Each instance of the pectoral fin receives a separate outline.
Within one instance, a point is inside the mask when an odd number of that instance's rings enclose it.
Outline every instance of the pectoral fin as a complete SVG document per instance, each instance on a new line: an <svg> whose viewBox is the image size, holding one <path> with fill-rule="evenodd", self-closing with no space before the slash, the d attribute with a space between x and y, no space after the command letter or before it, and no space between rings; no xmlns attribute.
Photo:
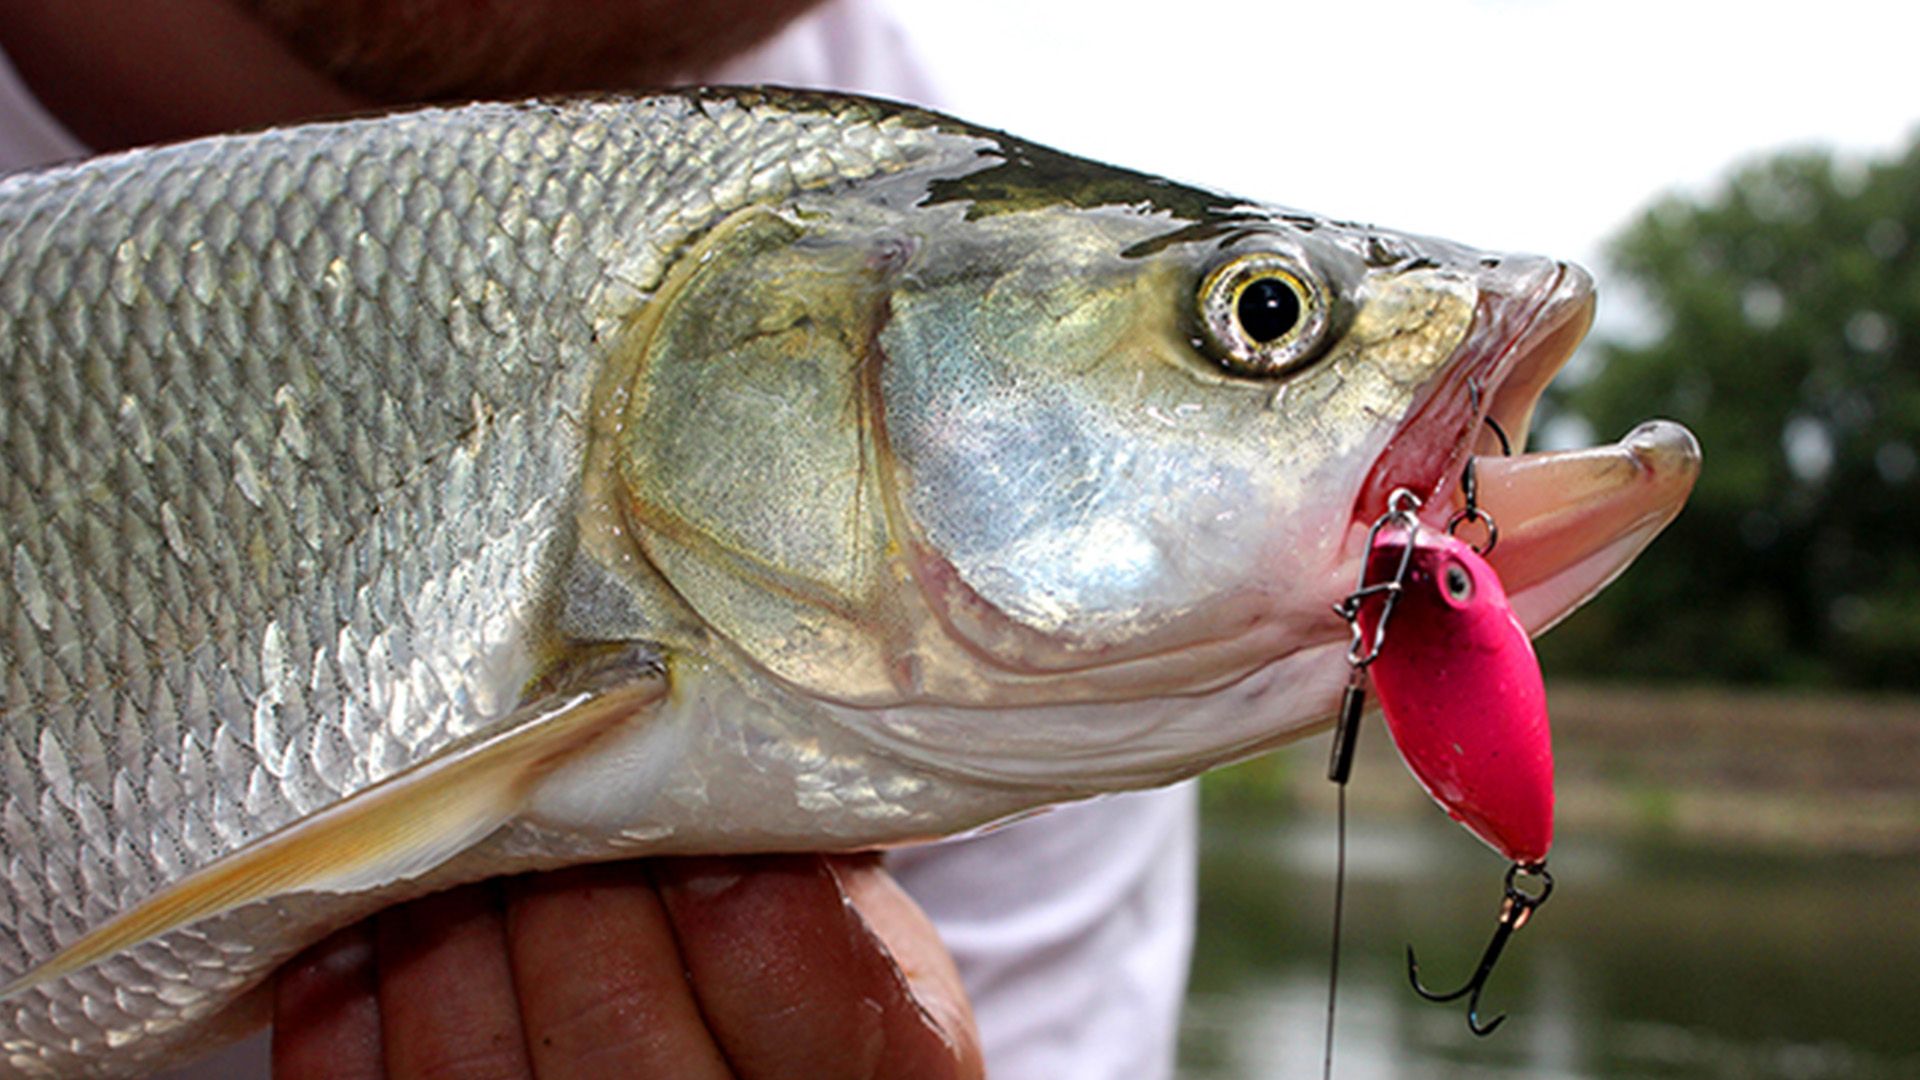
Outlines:
<svg viewBox="0 0 1920 1080"><path fill-rule="evenodd" d="M0 990L0 1001L81 969L156 936L252 902L295 893L359 891L420 876L489 834L518 813L537 780L598 736L658 704L666 695L666 677L656 673L615 687L549 697L522 708L482 736L456 746L226 856L97 927Z"/></svg>

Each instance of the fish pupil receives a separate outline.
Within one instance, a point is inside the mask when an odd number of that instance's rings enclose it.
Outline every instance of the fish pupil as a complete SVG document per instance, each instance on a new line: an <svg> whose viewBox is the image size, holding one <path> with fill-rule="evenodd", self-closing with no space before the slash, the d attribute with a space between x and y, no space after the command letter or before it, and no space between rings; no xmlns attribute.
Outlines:
<svg viewBox="0 0 1920 1080"><path fill-rule="evenodd" d="M1280 279L1273 277L1261 277L1251 282L1241 291L1237 305L1237 315L1243 331L1256 343L1262 345L1278 340L1292 330L1300 322L1301 312L1300 299L1295 289Z"/></svg>

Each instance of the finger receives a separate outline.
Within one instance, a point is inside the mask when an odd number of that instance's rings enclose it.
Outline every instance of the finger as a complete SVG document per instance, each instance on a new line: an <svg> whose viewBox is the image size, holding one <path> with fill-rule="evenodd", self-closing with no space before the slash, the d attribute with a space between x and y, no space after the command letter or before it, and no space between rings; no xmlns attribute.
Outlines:
<svg viewBox="0 0 1920 1080"><path fill-rule="evenodd" d="M708 1080L726 1080L731 1076L693 998L669 922L643 862L629 862L582 867L519 878L508 883L507 931L510 955L530 1057L539 1076L576 1078L653 1076Z"/></svg>
<svg viewBox="0 0 1920 1080"><path fill-rule="evenodd" d="M126 3L121 0L0 0L0 42L38 98L81 140L101 150L189 137L365 108L367 103L301 63L273 33L228 0L169 0L165 3Z"/></svg>
<svg viewBox="0 0 1920 1080"><path fill-rule="evenodd" d="M272 1069L275 1080L379 1080L384 1076L373 933L365 922L337 932L293 959L276 976L273 1004Z"/></svg>
<svg viewBox="0 0 1920 1080"><path fill-rule="evenodd" d="M965 1075L958 1047L915 1000L910 986L874 931L862 920L827 861L815 855L744 859L675 859L656 862L654 872L703 1015L736 1073L749 1080L779 1077L953 1077Z"/></svg>
<svg viewBox="0 0 1920 1080"><path fill-rule="evenodd" d="M928 1018L949 1043L957 1077L983 1077L984 1061L973 1011L957 966L927 915L885 868L877 855L837 861L832 865L855 908L884 945Z"/></svg>
<svg viewBox="0 0 1920 1080"><path fill-rule="evenodd" d="M386 911L375 917L384 1059L388 1074L398 1080L422 1076L488 1078L531 1076L507 954L496 884L483 883L427 897Z"/></svg>

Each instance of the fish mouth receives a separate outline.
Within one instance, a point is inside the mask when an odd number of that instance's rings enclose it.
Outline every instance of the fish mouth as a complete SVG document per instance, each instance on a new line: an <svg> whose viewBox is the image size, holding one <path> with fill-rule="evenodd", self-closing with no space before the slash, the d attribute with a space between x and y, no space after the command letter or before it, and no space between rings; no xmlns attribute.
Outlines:
<svg viewBox="0 0 1920 1080"><path fill-rule="evenodd" d="M1465 479L1471 462L1477 504L1497 525L1498 537L1488 555L1522 624L1535 635L1558 622L1615 578L1680 511L1697 480L1701 459L1699 444L1685 427L1668 420L1648 420L1611 445L1575 450L1522 453L1540 396L1593 324L1593 279L1576 265L1523 257L1507 261L1483 281L1472 328L1445 368L1410 411L1371 470L1352 511L1354 529L1363 530L1380 516L1393 489L1406 488L1422 498L1421 520L1444 529L1467 506ZM1484 546L1488 535L1481 523L1460 523L1461 537Z"/></svg>

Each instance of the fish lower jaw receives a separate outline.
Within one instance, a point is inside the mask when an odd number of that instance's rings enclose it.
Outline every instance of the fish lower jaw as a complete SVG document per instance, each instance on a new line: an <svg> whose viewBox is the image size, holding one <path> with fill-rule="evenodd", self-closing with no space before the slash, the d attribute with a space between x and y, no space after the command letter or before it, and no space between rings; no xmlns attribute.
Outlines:
<svg viewBox="0 0 1920 1080"><path fill-rule="evenodd" d="M986 801L1011 799L1015 808L1112 791L1163 785L1317 732L1334 709L1346 677L1346 665L1336 662L1347 645L1329 614L1329 633L1231 678L1179 693L1141 696L1129 701L1049 702L984 710L925 703L878 709L827 706L836 726L858 732L862 739L939 783L949 798L970 790Z"/></svg>
<svg viewBox="0 0 1920 1080"><path fill-rule="evenodd" d="M1487 557L1503 579L1517 617L1535 635L1558 622L1614 579L1681 510L1698 476L1702 457L1698 441L1684 426L1665 419L1643 422L1615 444L1583 449L1508 456L1480 455L1474 458L1479 504L1498 526L1498 540ZM1446 498L1429 505L1428 523L1441 527L1465 505L1457 484ZM1480 543L1480 525L1461 524L1463 537Z"/></svg>

